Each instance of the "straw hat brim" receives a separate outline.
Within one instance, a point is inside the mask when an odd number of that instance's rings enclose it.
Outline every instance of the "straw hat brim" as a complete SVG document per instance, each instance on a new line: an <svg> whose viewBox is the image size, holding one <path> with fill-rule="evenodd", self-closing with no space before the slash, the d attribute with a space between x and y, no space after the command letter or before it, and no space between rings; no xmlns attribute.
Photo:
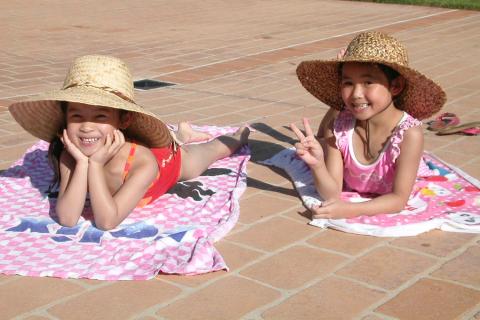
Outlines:
<svg viewBox="0 0 480 320"><path fill-rule="evenodd" d="M429 117L439 111L446 101L446 95L442 88L432 80L414 69L386 61L366 59L347 59L337 60L319 60L305 61L300 63L296 70L298 79L306 90L321 101L331 107L341 111L344 105L340 93L340 83L339 64L347 62L379 63L390 67L400 73L406 80L406 86L401 95L397 98L395 103L396 107L405 111L414 117L421 120Z"/></svg>
<svg viewBox="0 0 480 320"><path fill-rule="evenodd" d="M130 138L144 143L150 147L162 147L170 145L173 140L168 127L152 113L132 102L127 101L113 93L98 88L86 86L78 86L65 89L51 91L34 97L25 101L14 103L9 106L9 111L18 123L27 131L36 137L46 141L50 142L56 137L59 130L63 125L64 115L60 107L59 101L67 101L114 108L129 111L134 115L132 122L126 131L126 135Z"/></svg>

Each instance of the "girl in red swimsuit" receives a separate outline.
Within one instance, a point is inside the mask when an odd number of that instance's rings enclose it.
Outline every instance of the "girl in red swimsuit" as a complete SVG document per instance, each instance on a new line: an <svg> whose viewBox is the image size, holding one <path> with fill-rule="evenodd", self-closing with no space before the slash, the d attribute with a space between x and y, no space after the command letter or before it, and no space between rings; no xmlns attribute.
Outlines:
<svg viewBox="0 0 480 320"><path fill-rule="evenodd" d="M129 70L121 60L113 57L96 55L81 57L75 60L68 73L62 89L46 93L34 100L14 103L8 109L19 124L36 137L50 142L49 158L55 173L54 180L60 187L55 211L60 225L71 227L76 225L83 211L88 193L96 228L107 230L117 227L134 208L150 203L163 194L178 181L196 178L215 161L230 155L248 141L249 129L244 126L232 135L221 136L207 142L187 145L182 144L196 141L207 140L212 137L204 133L194 131L188 123L180 123L176 132L172 133L161 120L134 102L133 95L133 81Z"/></svg>

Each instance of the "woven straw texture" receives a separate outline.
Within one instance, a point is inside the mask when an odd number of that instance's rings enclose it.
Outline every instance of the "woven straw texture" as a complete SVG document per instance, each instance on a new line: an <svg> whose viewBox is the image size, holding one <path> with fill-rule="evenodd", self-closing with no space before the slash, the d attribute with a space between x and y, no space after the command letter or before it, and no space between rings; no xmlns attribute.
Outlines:
<svg viewBox="0 0 480 320"><path fill-rule="evenodd" d="M172 137L166 125L152 113L135 103L133 81L131 74L124 62L111 56L91 55L77 58L69 69L62 88L41 94L26 101L15 103L9 106L9 110L14 118L22 127L33 135L43 140L51 142L63 126L64 117L59 101L77 102L92 105L103 106L130 111L134 114L132 123L126 131L126 137L140 141L151 147L163 147L172 143Z"/></svg>
<svg viewBox="0 0 480 320"><path fill-rule="evenodd" d="M341 97L339 88L340 80L339 67L341 63L352 62L377 63L386 65L399 72L406 80L406 87L395 102L396 107L407 112L417 119L425 119L439 111L446 101L446 94L439 85L419 72L409 67L407 51L403 44L394 38L383 33L373 31L358 34L350 43L346 50L344 57L340 59L327 61L321 60L303 61L297 68L297 75L304 88L321 101L334 109L341 110L344 104Z"/></svg>

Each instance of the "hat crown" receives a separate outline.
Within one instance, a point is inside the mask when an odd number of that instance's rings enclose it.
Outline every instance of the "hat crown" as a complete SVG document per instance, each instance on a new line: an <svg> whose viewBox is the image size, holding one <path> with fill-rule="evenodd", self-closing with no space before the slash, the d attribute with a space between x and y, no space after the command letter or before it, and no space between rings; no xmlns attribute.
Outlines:
<svg viewBox="0 0 480 320"><path fill-rule="evenodd" d="M128 68L123 61L114 57L98 55L87 55L75 59L67 74L64 82L63 89L79 86L89 86L105 90L115 94L126 100L133 102L134 98L133 78Z"/></svg>
<svg viewBox="0 0 480 320"><path fill-rule="evenodd" d="M356 36L350 43L346 50L343 60L347 61L352 60L369 61L393 63L403 66L408 67L408 56L407 51L404 45L394 38L386 34L379 32L365 32Z"/></svg>

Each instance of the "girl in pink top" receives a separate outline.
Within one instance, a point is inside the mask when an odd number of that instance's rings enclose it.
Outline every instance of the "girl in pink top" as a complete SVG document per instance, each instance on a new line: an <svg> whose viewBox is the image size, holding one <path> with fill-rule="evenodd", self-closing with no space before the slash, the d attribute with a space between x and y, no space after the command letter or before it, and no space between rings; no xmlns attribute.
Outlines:
<svg viewBox="0 0 480 320"><path fill-rule="evenodd" d="M407 52L403 45L391 36L378 32L365 32L356 36L351 42L342 56L330 61L306 61L301 63L297 69L297 75L303 86L312 94L320 100L333 108L328 114L334 115L335 120L328 121L320 143L315 137L307 119L303 120L305 135L294 124L290 124L292 129L300 141L295 145L298 156L303 159L310 168L313 175L317 191L324 200L321 206L311 208L314 218L332 219L397 212L404 208L411 193L418 171L424 169L425 164L421 161L423 150L423 133L420 119L427 118L439 110L446 100L445 93L436 83L408 66ZM341 197L341 191L355 191L372 198L370 201L355 203L344 201Z"/></svg>

